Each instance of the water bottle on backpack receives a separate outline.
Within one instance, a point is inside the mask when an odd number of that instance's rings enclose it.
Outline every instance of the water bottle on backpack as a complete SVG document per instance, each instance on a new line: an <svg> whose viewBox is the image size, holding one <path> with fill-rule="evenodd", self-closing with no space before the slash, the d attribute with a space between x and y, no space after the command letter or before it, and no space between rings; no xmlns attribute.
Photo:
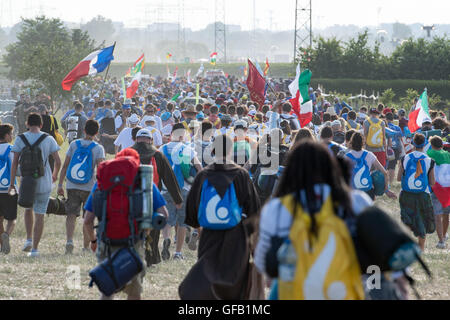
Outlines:
<svg viewBox="0 0 450 320"><path fill-rule="evenodd" d="M279 277L281 281L289 283L294 281L295 277L296 268L297 262L297 255L294 247L288 238L283 244L278 251L277 256L279 263Z"/></svg>

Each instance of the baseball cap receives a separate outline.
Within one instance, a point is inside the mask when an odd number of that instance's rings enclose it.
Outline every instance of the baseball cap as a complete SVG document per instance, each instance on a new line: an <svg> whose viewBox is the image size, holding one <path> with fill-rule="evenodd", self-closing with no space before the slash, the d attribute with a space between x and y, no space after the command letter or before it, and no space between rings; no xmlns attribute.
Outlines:
<svg viewBox="0 0 450 320"><path fill-rule="evenodd" d="M332 122L331 125L332 126L341 126L341 122L338 120L336 120Z"/></svg>
<svg viewBox="0 0 450 320"><path fill-rule="evenodd" d="M423 124L426 123L432 123L431 119L429 117L425 117L422 122Z"/></svg>
<svg viewBox="0 0 450 320"><path fill-rule="evenodd" d="M136 137L138 138L139 137L145 137L150 138L152 139L153 137L151 133L148 129L142 129L137 133Z"/></svg>
<svg viewBox="0 0 450 320"><path fill-rule="evenodd" d="M234 127L236 128L234 129L243 128L247 128L248 126L247 122L243 120L240 120L236 121Z"/></svg>
<svg viewBox="0 0 450 320"><path fill-rule="evenodd" d="M398 112L399 115L401 116L405 116L406 114L406 113L405 109L400 109Z"/></svg>
<svg viewBox="0 0 450 320"><path fill-rule="evenodd" d="M248 115L253 116L256 114L256 110L252 109L254 110L250 110L248 113Z"/></svg>
<svg viewBox="0 0 450 320"><path fill-rule="evenodd" d="M142 121L144 124L148 122L152 122L156 123L155 117L151 116L146 116L142 119L144 120Z"/></svg>
<svg viewBox="0 0 450 320"><path fill-rule="evenodd" d="M92 97L89 101L89 103L95 103L95 101Z"/></svg>
<svg viewBox="0 0 450 320"><path fill-rule="evenodd" d="M201 113L197 114L197 120L204 120L205 118L205 114L203 112L199 112Z"/></svg>
<svg viewBox="0 0 450 320"><path fill-rule="evenodd" d="M139 122L139 118L136 114L132 114L129 118L129 122L133 124L135 124Z"/></svg>
<svg viewBox="0 0 450 320"><path fill-rule="evenodd" d="M380 114L380 112L376 109L378 108L371 108L369 112L371 114Z"/></svg>

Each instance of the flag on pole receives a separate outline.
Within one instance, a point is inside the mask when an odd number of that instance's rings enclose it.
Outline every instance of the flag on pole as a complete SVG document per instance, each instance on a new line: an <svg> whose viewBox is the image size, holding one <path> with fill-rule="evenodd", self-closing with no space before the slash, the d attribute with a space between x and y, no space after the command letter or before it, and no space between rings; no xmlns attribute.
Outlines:
<svg viewBox="0 0 450 320"><path fill-rule="evenodd" d="M294 112L297 116L302 129L311 122L312 118L313 108L313 104L308 92L312 75L311 70L306 70L300 73L300 66L298 66L296 79L289 87L289 89L294 98L290 99L291 104ZM292 93L295 91L295 94Z"/></svg>
<svg viewBox="0 0 450 320"><path fill-rule="evenodd" d="M210 59L210 64L215 66L216 64L217 58L217 54L218 56L217 52L215 52L211 54Z"/></svg>
<svg viewBox="0 0 450 320"><path fill-rule="evenodd" d="M126 94L127 99L131 99L136 93L139 87L139 84L141 80L142 74L142 70L139 68L141 68L143 64L141 63L137 65L138 69L134 69L135 73L131 82L131 84L127 87Z"/></svg>
<svg viewBox="0 0 450 320"><path fill-rule="evenodd" d="M432 188L434 193L444 209L450 206L450 153L443 150L439 151L431 149L426 154L436 162L435 171L435 177L436 183Z"/></svg>
<svg viewBox="0 0 450 320"><path fill-rule="evenodd" d="M145 64L145 56L143 53L130 69L130 75L128 76L133 77L136 73L140 72L143 72Z"/></svg>
<svg viewBox="0 0 450 320"><path fill-rule="evenodd" d="M424 92L421 96L418 102L417 103L416 108L411 114L410 112L409 118L408 127L411 133L415 132L421 128L424 121L424 120L428 120L431 121L431 118L429 112L427 90L426 88Z"/></svg>
<svg viewBox="0 0 450 320"><path fill-rule="evenodd" d="M258 71L254 64L248 58L249 74L247 80L247 86L250 93L251 99L256 102L262 107L265 101L264 90L265 92L265 86L266 82L264 78Z"/></svg>
<svg viewBox="0 0 450 320"><path fill-rule="evenodd" d="M200 84L197 83L196 88L196 106L199 102L200 94Z"/></svg>
<svg viewBox="0 0 450 320"><path fill-rule="evenodd" d="M267 76L268 72L270 68L269 62L267 57L266 59L266 62L264 72L264 76Z"/></svg>
<svg viewBox="0 0 450 320"><path fill-rule="evenodd" d="M262 77L264 77L264 73L261 67L257 61L256 59L253 59L251 60L253 64L256 68L258 72L259 72Z"/></svg>
<svg viewBox="0 0 450 320"><path fill-rule="evenodd" d="M171 101L176 102L179 97L180 97L181 93L177 93L171 100Z"/></svg>
<svg viewBox="0 0 450 320"><path fill-rule="evenodd" d="M114 59L113 52L114 54L115 45L99 50L93 52L86 57L70 72L67 75L62 82L62 86L63 90L67 91L71 91L73 85L81 78L87 76L93 76L104 71L108 67L110 63Z"/></svg>
<svg viewBox="0 0 450 320"><path fill-rule="evenodd" d="M196 76L194 77L199 77L204 71L204 67L203 63L202 63L198 71L197 72Z"/></svg>
<svg viewBox="0 0 450 320"><path fill-rule="evenodd" d="M190 68L187 72L187 83L190 84L191 84L190 73L191 75L191 70Z"/></svg>

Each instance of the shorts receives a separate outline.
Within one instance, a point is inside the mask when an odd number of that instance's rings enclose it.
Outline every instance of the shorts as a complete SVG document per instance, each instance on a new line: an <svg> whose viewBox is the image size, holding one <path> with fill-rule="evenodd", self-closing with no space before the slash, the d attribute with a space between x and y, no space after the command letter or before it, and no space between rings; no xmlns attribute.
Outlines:
<svg viewBox="0 0 450 320"><path fill-rule="evenodd" d="M17 209L18 195L10 196L6 193L0 193L0 217L2 217L6 220L8 221L12 221L16 220L17 216Z"/></svg>
<svg viewBox="0 0 450 320"><path fill-rule="evenodd" d="M183 204L181 209L176 208L172 198L169 193L165 193L164 197L167 203L167 209L169 213L169 217L167 222L169 226L173 227L177 226L186 227L185 221L186 215L186 209L185 207L187 195L188 195L189 191L182 189L181 193L183 200Z"/></svg>
<svg viewBox="0 0 450 320"><path fill-rule="evenodd" d="M50 192L48 193L42 193L44 194L37 193L35 194L35 198L33 204L33 209L35 214L39 214L44 215L47 213L47 209L50 197Z"/></svg>
<svg viewBox="0 0 450 320"><path fill-rule="evenodd" d="M450 214L450 206L445 208L443 208L441 203L438 199L434 193L431 193L432 202L433 206L433 211L435 215L437 215Z"/></svg>
<svg viewBox="0 0 450 320"><path fill-rule="evenodd" d="M402 151L401 149L393 149L395 156L395 160L388 161L388 164L387 169L390 170L395 170L398 162L400 159Z"/></svg>
<svg viewBox="0 0 450 320"><path fill-rule="evenodd" d="M381 164L385 169L386 166L386 159L387 161L386 151L382 151L380 152L373 152L376 157Z"/></svg>
<svg viewBox="0 0 450 320"><path fill-rule="evenodd" d="M142 241L138 241L134 246L134 248L138 254L144 265L142 270L140 274L136 275L125 287L122 291L127 295L136 296L141 295L143 291L143 280L145 276L145 263L143 260L145 253ZM97 259L98 263L102 263L107 257L107 252L99 252L100 245L97 250ZM123 248L123 246L111 246L111 255ZM104 248L104 246L100 246Z"/></svg>
<svg viewBox="0 0 450 320"><path fill-rule="evenodd" d="M86 202L90 194L90 192L89 191L85 191L73 189L69 189L68 191L67 189L67 194L68 198L65 205L66 213L78 217L80 216L80 213Z"/></svg>
<svg viewBox="0 0 450 320"><path fill-rule="evenodd" d="M409 227L416 237L426 238L424 237L428 234L432 234L436 231L434 215L433 214L433 206L430 194L425 192L419 193L413 193L402 191L399 198L401 219L404 224Z"/></svg>

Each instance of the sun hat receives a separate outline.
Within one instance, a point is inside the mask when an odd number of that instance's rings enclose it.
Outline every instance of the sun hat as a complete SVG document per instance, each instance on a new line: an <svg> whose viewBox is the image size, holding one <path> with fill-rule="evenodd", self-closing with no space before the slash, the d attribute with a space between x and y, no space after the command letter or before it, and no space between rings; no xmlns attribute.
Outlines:
<svg viewBox="0 0 450 320"><path fill-rule="evenodd" d="M136 114L132 114L129 118L129 122L132 124L135 124L139 122L140 120L138 116Z"/></svg>

